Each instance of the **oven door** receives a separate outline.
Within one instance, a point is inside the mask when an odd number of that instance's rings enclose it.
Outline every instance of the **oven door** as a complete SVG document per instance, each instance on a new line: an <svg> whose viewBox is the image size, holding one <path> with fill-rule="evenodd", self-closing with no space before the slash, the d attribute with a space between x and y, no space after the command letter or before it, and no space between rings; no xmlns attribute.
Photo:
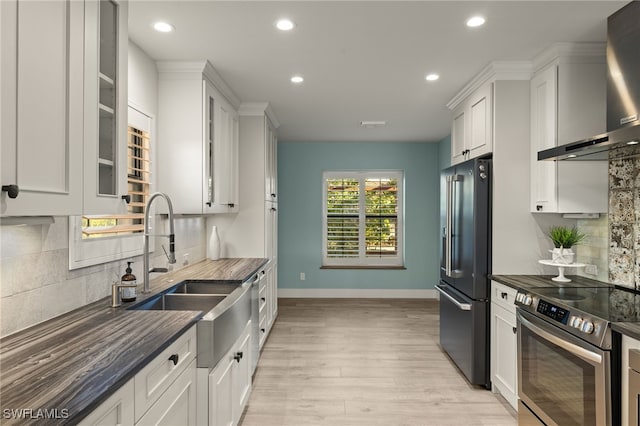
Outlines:
<svg viewBox="0 0 640 426"><path fill-rule="evenodd" d="M548 426L556 425L561 426L579 425L592 426L611 426L610 353L600 349L566 332L559 328L520 309L517 309L518 345L518 394L520 399L534 414Z"/></svg>

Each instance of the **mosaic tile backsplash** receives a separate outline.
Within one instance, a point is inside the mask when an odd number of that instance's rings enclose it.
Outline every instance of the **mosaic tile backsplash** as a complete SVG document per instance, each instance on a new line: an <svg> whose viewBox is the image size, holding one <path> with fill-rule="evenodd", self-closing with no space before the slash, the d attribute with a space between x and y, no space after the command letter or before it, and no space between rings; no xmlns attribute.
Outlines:
<svg viewBox="0 0 640 426"><path fill-rule="evenodd" d="M640 289L640 260L636 254L640 249L640 159L635 155L626 156L635 153L623 148L618 150L611 151L609 163L609 246L608 255L609 273L608 280L613 283L631 288Z"/></svg>

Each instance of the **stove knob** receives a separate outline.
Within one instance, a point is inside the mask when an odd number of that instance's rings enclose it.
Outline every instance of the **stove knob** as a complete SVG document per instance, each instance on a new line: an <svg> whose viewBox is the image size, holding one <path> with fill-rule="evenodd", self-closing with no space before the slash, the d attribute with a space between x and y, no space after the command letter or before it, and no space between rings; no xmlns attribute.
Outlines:
<svg viewBox="0 0 640 426"><path fill-rule="evenodd" d="M524 296L525 295L521 293L517 293L515 301L521 303Z"/></svg>
<svg viewBox="0 0 640 426"><path fill-rule="evenodd" d="M577 329L580 329L583 324L583 319L580 317L574 316L570 324L573 327Z"/></svg>
<svg viewBox="0 0 640 426"><path fill-rule="evenodd" d="M589 334L593 333L594 329L594 324L590 321L584 321L584 322L581 329L584 333Z"/></svg>
<svg viewBox="0 0 640 426"><path fill-rule="evenodd" d="M523 297L523 299L522 303L526 306L530 306L532 304L533 300L531 296L529 295L527 295Z"/></svg>

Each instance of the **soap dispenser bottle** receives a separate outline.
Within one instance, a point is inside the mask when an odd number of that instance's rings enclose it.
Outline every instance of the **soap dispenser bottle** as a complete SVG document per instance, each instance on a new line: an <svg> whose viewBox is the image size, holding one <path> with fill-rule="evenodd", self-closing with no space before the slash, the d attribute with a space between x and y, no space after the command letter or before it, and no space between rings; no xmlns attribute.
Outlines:
<svg viewBox="0 0 640 426"><path fill-rule="evenodd" d="M126 272L121 278L121 283L128 285L137 285L136 276L132 274L131 264L132 262L127 262ZM136 287L124 287L121 289L122 293L121 298L122 302L131 302L136 300Z"/></svg>

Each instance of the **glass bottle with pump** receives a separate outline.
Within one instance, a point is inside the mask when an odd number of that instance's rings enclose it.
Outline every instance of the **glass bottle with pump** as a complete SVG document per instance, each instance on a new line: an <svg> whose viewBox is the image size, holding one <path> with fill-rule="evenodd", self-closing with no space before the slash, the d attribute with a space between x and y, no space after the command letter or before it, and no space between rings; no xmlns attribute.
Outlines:
<svg viewBox="0 0 640 426"><path fill-rule="evenodd" d="M132 262L127 262L126 272L121 278L121 283L129 285L136 285L137 281L136 276L132 274L131 264ZM126 287L121 289L122 293L121 298L122 302L131 302L136 300L136 287Z"/></svg>

